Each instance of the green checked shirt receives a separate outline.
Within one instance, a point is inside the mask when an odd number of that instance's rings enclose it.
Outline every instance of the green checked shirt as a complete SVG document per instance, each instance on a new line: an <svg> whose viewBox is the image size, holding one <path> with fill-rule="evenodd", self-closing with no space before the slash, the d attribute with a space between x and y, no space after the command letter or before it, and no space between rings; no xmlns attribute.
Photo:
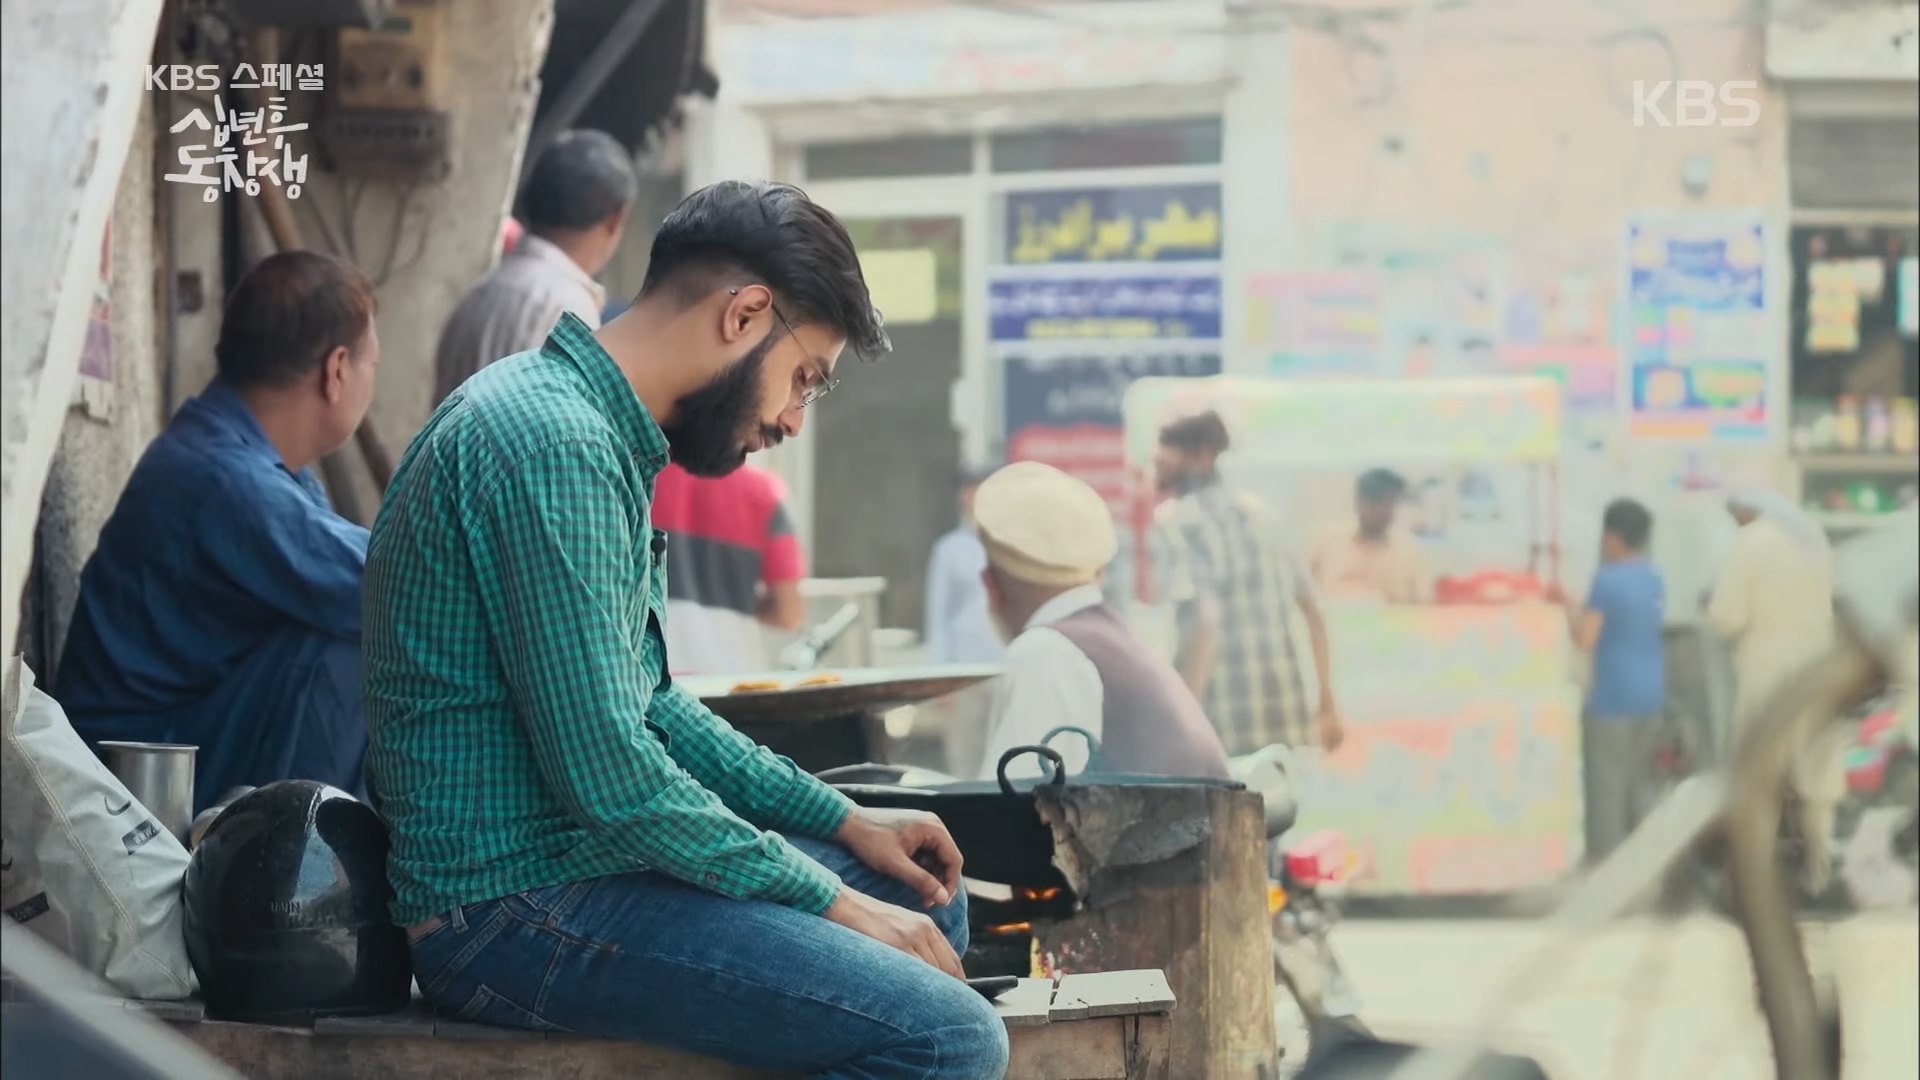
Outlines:
<svg viewBox="0 0 1920 1080"><path fill-rule="evenodd" d="M729 897L767 899L819 914L840 890L838 878L767 829L825 838L837 831L852 807L843 796L735 731L665 676L665 537L651 528L650 505L657 476L669 460L666 438L584 323L567 314L541 350L503 359L473 376L434 412L399 466L373 531L365 580L366 701L370 736L367 769L373 803L390 826L394 918L404 927L468 904L538 888L649 868Z"/></svg>

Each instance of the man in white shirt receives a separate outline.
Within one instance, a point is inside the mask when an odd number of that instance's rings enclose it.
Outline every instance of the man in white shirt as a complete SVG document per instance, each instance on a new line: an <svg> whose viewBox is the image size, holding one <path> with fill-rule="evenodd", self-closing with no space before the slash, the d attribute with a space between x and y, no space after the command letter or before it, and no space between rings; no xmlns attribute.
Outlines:
<svg viewBox="0 0 1920 1080"><path fill-rule="evenodd" d="M986 566L986 555L974 523L973 508L975 495L988 474L984 471L963 476L959 497L960 523L934 543L929 560L925 602L925 640L931 661L941 664L994 664L1000 662L1005 648L992 623L981 575Z"/></svg>
<svg viewBox="0 0 1920 1080"><path fill-rule="evenodd" d="M1043 463L1023 462L1001 469L981 485L975 498L975 519L987 559L984 579L993 618L1010 641L1005 657L1005 675L997 682L986 748L975 775L990 779L1008 749L1042 743L1058 727L1079 728L1098 741L1098 757L1090 755L1087 740L1065 733L1050 741L1070 772L1228 778L1225 750L1194 696L1170 665L1146 646L1106 602L1099 582L1118 549L1111 511L1089 485ZM1009 763L1008 776L1029 777L1042 773L1041 759L1029 754Z"/></svg>
<svg viewBox="0 0 1920 1080"><path fill-rule="evenodd" d="M988 470L963 475L959 495L960 523L934 543L928 563L924 611L924 639L930 660L937 665L998 665L1003 659L1005 644L994 626L982 578L987 558L973 522L973 499ZM982 752L992 700L992 683L972 686L931 704L942 716L947 770L957 773L971 773Z"/></svg>
<svg viewBox="0 0 1920 1080"><path fill-rule="evenodd" d="M1824 529L1791 500L1761 487L1737 490L1728 498L1728 510L1740 528L1714 583L1706 619L1731 648L1735 682L1733 718L1736 731L1829 647L1835 635L1833 553ZM1838 808L1845 795L1844 757L1847 731L1831 723L1796 755L1789 775L1798 798L1805 888L1815 895L1826 891L1831 875L1830 843Z"/></svg>
<svg viewBox="0 0 1920 1080"><path fill-rule="evenodd" d="M541 347L563 313L572 313L592 328L599 328L606 295L596 279L618 250L629 210L639 188L630 153L610 135L589 129L564 132L540 155L523 196L524 234L490 274L474 287L445 324L436 355L436 404L477 371L498 359Z"/></svg>

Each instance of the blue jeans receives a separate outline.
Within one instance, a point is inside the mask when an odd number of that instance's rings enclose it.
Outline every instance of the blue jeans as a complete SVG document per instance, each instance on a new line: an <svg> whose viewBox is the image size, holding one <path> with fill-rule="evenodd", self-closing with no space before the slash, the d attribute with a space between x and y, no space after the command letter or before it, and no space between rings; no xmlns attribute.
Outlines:
<svg viewBox="0 0 1920 1080"><path fill-rule="evenodd" d="M649 871L545 888L462 907L431 923L412 945L415 973L423 994L437 1009L460 1020L541 1031L576 1033L670 1047L752 1068L797 1072L828 1080L1002 1080L1010 1054L1004 1024L978 992L921 961L817 916L769 902L730 900ZM837 844L789 838L853 888L888 902L918 910L920 903L905 885L867 869ZM968 942L964 896L929 914L960 953Z"/></svg>

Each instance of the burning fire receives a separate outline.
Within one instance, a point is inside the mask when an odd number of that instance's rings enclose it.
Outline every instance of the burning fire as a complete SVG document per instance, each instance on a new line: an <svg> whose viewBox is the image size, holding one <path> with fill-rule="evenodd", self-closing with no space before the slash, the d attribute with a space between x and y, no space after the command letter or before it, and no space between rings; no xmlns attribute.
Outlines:
<svg viewBox="0 0 1920 1080"><path fill-rule="evenodd" d="M1046 888L1023 888L1016 891L1019 899L1029 902L1044 902L1054 899L1060 895L1061 891L1060 887L1050 887Z"/></svg>
<svg viewBox="0 0 1920 1080"><path fill-rule="evenodd" d="M985 934L996 936L1011 936L1031 933L1032 924L1028 922L1017 922L981 928Z"/></svg>

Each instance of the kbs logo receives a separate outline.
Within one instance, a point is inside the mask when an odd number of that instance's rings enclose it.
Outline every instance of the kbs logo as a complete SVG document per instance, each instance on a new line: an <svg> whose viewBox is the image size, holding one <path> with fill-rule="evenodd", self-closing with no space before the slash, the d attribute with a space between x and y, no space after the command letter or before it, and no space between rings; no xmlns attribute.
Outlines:
<svg viewBox="0 0 1920 1080"><path fill-rule="evenodd" d="M1634 84L1634 126L1685 127L1723 126L1746 127L1758 124L1760 105L1755 93L1759 83L1752 81L1734 81L1719 83L1702 80L1659 81L1651 84L1637 80Z"/></svg>
<svg viewBox="0 0 1920 1080"><path fill-rule="evenodd" d="M207 90L218 91L222 86L220 68L216 65L205 65L193 66L182 64L168 65L150 65L147 69L147 90Z"/></svg>

